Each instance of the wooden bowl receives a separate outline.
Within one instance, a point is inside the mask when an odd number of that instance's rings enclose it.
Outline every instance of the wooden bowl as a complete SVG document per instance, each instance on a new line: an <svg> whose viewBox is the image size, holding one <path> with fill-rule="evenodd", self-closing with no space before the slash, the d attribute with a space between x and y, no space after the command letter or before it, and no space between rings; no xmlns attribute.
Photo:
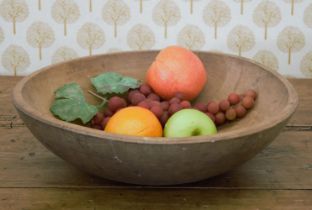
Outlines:
<svg viewBox="0 0 312 210"><path fill-rule="evenodd" d="M248 59L223 54L206 52L197 52L208 72L208 82L198 101L218 100L226 97L229 92L242 92L250 88L257 90L259 95L254 108L242 119L221 128L218 134L211 136L202 136L183 138L161 138L135 137L111 134L75 124L64 122L54 117L49 110L56 89L66 83L75 81L80 84L85 91L91 88L89 78L106 71L115 71L130 76L143 79L146 72L158 52L154 51L146 51L142 52L130 52L107 54L82 58L46 67L25 78L15 86L13 97L14 104L25 124L37 139L50 150L65 160L88 173L108 179L128 183L148 185L169 185L193 182L209 178L225 172L241 164L254 156L271 142L279 133L297 107L298 99L296 92L289 82L283 77ZM91 96L85 94L90 103L99 103Z"/></svg>

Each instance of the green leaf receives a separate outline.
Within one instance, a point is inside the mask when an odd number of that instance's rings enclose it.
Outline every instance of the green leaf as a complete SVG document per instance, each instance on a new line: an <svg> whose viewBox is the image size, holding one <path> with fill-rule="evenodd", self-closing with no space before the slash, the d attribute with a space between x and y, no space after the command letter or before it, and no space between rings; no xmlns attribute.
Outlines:
<svg viewBox="0 0 312 210"><path fill-rule="evenodd" d="M83 92L79 85L76 83L70 83L63 86L56 90L55 95L55 100L51 106L50 111L56 116L65 121L73 121L77 119L81 119L81 121L85 124L90 121L93 117L98 111L97 107L93 105L88 104L85 99Z"/></svg>
<svg viewBox="0 0 312 210"><path fill-rule="evenodd" d="M81 119L81 121L85 124L91 120L99 110L95 107L97 106L90 105L86 102L68 98L69 99L59 99L55 100L51 107L51 112L55 115L59 117L61 119L68 122L73 121L77 119Z"/></svg>
<svg viewBox="0 0 312 210"><path fill-rule="evenodd" d="M130 77L126 77L114 72L107 72L102 74L95 77L91 78L91 81L93 85L96 89L98 93L100 93L104 95L107 94L115 93L116 94L120 94L124 93L130 89L133 89L139 87L140 83L140 81L136 79Z"/></svg>
<svg viewBox="0 0 312 210"><path fill-rule="evenodd" d="M70 84L65 84L65 85L57 89L55 93L55 97L56 99L65 98L70 98L79 100L83 101L85 100L82 89L80 87L77 83L68 83Z"/></svg>

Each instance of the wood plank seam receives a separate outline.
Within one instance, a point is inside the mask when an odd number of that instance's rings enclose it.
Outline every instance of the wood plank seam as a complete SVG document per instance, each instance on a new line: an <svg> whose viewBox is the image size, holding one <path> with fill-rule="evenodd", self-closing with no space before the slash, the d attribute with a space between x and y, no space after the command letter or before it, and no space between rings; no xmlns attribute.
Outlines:
<svg viewBox="0 0 312 210"><path fill-rule="evenodd" d="M49 189L54 190L52 189L63 190L75 190L79 189L84 190L99 190L103 189L103 190L107 189L126 190L178 190L213 190L234 191L238 191L236 190L245 191L307 191L312 192L312 188L303 188L305 189L299 188L279 188L245 187L216 187L202 186L204 187L196 186L162 186L134 185L130 185L124 184L124 185L117 186L119 185L95 186L81 186L77 185L65 186L27 186L19 187L15 186L10 187L6 186L4 187L0 187L1 190L6 189L10 190L13 189ZM122 184L124 183L120 183L118 184Z"/></svg>
<svg viewBox="0 0 312 210"><path fill-rule="evenodd" d="M10 128L21 127L25 127L25 124L23 123L15 123L11 121L12 122L4 122L4 123L0 121L0 129L1 127L6 128Z"/></svg>
<svg viewBox="0 0 312 210"><path fill-rule="evenodd" d="M288 125L286 126L285 126L283 130L288 131L312 131L312 126L306 125Z"/></svg>

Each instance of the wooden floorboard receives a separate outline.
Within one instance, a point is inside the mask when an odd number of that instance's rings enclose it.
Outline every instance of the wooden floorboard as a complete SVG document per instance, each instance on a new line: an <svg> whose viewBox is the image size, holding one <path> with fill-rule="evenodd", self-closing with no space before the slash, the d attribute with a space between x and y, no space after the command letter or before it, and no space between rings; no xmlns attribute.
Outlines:
<svg viewBox="0 0 312 210"><path fill-rule="evenodd" d="M72 189L0 189L0 201L1 209L12 210L20 209L21 210L37 210L41 209L50 210L61 210L65 209L86 210L97 210L102 209L109 210L113 209L128 210L212 210L236 210L240 209L253 210L269 210L273 209L288 210L311 210L312 204L312 191L302 190L274 190L270 191L264 190L164 190L128 189L82 189L78 190Z"/></svg>
<svg viewBox="0 0 312 210"><path fill-rule="evenodd" d="M288 124L290 126L300 126L305 125L312 126L312 90L311 92L312 86L312 79L290 79L288 80L292 83L296 90L298 94L299 98L299 104L297 110L293 115Z"/></svg>

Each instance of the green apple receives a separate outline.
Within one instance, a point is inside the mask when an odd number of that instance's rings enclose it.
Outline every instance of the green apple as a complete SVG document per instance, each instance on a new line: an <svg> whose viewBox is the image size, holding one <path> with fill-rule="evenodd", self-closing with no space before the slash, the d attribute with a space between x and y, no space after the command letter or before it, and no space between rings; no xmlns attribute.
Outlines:
<svg viewBox="0 0 312 210"><path fill-rule="evenodd" d="M185 137L205 135L210 135L218 133L216 127L214 123L206 114L195 109L182 109L174 114L170 117L165 125L164 130L164 136L167 137Z"/></svg>

